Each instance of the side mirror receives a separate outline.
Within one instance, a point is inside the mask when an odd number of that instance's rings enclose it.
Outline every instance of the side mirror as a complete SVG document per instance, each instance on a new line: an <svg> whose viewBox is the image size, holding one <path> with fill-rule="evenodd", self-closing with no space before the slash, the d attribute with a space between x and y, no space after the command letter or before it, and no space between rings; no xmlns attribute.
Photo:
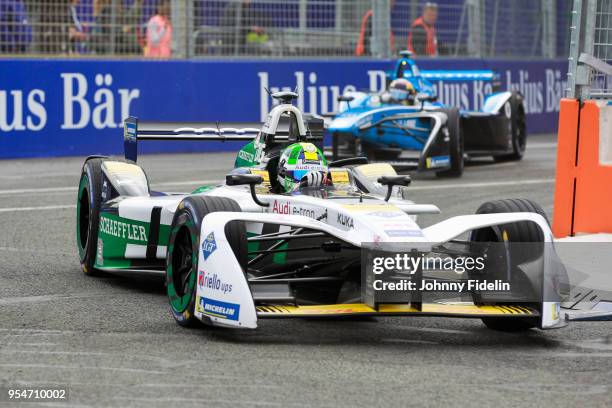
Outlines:
<svg viewBox="0 0 612 408"><path fill-rule="evenodd" d="M389 201L394 186L401 186L406 187L411 184L411 177L408 175L404 175L400 176L386 176L380 177L377 181L382 185L387 186L387 193L384 201Z"/></svg>
<svg viewBox="0 0 612 408"><path fill-rule="evenodd" d="M352 96L345 95L341 95L337 97L337 101L340 102L348 102L346 103L353 101L355 98Z"/></svg>
<svg viewBox="0 0 612 408"><path fill-rule="evenodd" d="M248 174L232 174L226 176L226 184L230 186L247 185L258 185L263 183L263 179L260 175Z"/></svg>
<svg viewBox="0 0 612 408"><path fill-rule="evenodd" d="M265 207L269 207L269 203L265 203L259 200L256 194L255 190L255 186L263 183L263 177L259 175L251 174L231 174L226 176L226 185L230 186L249 185L252 198L254 202L260 206Z"/></svg>

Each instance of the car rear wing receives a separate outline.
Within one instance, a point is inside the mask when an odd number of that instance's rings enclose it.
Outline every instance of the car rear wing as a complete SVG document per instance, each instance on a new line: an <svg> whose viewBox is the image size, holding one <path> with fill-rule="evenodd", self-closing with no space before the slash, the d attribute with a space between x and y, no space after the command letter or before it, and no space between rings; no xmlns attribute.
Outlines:
<svg viewBox="0 0 612 408"><path fill-rule="evenodd" d="M494 82L500 80L500 75L492 70L421 70L420 73L422 77L431 81L446 81L450 82L455 81L477 81Z"/></svg>
<svg viewBox="0 0 612 408"><path fill-rule="evenodd" d="M419 72L423 78L431 82L435 81L450 82L466 82L479 81L492 83L493 92L498 92L501 88L501 75L495 71L489 70L455 70L451 71L447 70L423 70Z"/></svg>
<svg viewBox="0 0 612 408"><path fill-rule="evenodd" d="M215 141L219 142L234 141L252 141L261 131L262 124L258 122L247 123L235 122L220 123L216 122L164 122L140 121L135 117L128 117L124 122L124 154L126 159L136 162L138 154L138 142L146 140L151 141ZM318 123L318 119L309 119L307 124L309 129L308 140L319 141L323 140L323 125ZM279 125L275 134L270 136L277 142L291 141L289 126Z"/></svg>

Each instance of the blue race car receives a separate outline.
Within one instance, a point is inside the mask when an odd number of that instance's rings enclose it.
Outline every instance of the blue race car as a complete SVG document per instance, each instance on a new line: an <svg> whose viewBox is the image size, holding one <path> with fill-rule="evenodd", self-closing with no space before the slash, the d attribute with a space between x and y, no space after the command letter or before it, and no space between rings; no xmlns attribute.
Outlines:
<svg viewBox="0 0 612 408"><path fill-rule="evenodd" d="M403 52L393 71L387 74L388 89L381 93L350 92L340 96L341 108L327 127L333 138L332 155L334 160L357 156L366 156L372 161L387 161L395 166L416 169L420 171L434 171L440 177L457 177L463 174L465 157L491 156L497 161L521 160L526 146L526 132L525 111L522 95L517 92L497 92L487 96L480 111L466 111L438 103L433 81L497 81L498 76L493 71L420 71L409 52Z"/></svg>

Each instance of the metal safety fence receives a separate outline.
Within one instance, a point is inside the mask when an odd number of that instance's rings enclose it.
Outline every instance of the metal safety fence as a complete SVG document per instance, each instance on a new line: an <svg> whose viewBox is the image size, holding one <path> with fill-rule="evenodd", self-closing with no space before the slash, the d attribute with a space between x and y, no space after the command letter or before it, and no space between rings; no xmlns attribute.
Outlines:
<svg viewBox="0 0 612 408"><path fill-rule="evenodd" d="M572 14L571 39L569 55L569 64L567 96L571 98L590 99L612 99L612 0L574 0Z"/></svg>
<svg viewBox="0 0 612 408"><path fill-rule="evenodd" d="M251 57L272 58L295 57L340 57L363 56L390 57L400 50L413 47L420 56L550 58L568 55L571 0L441 0L428 2L423 0L0 0L0 54L9 55L89 56L106 57L145 56L182 58L203 57ZM423 52L421 46L410 43L410 39L422 45L421 30L415 26L419 18L424 18L428 27L435 28L436 52ZM607 18L607 11L602 11L602 18ZM427 12L434 9L433 16Z"/></svg>

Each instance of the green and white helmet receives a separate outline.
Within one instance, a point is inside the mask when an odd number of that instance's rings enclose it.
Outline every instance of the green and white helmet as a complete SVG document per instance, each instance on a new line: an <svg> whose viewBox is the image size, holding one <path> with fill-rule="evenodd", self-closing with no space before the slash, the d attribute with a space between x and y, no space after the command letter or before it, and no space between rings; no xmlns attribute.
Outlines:
<svg viewBox="0 0 612 408"><path fill-rule="evenodd" d="M297 190L304 178L311 174L315 174L320 175L321 180L325 179L328 172L328 163L322 152L313 143L295 143L286 148L280 158L278 170L278 181L285 192L291 192Z"/></svg>

